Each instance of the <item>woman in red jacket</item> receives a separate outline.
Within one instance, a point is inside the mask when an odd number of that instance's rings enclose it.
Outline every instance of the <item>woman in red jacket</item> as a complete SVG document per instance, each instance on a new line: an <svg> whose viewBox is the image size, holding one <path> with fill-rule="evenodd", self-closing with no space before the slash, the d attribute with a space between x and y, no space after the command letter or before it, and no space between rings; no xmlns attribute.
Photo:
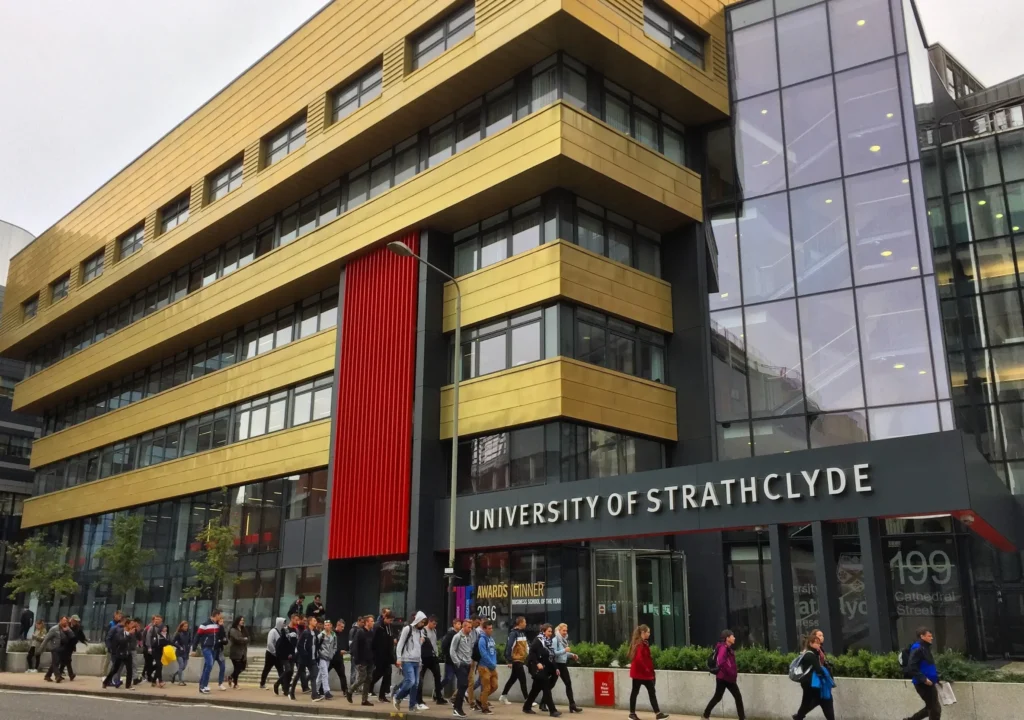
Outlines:
<svg viewBox="0 0 1024 720"><path fill-rule="evenodd" d="M655 689L655 672L649 644L650 628L645 625L639 625L633 632L631 639L629 655L630 659L630 676L632 680L632 689L630 697L630 720L638 720L635 710L637 698L641 687L646 687L652 708L656 714L657 720L664 720L669 717L667 713L660 712Z"/></svg>

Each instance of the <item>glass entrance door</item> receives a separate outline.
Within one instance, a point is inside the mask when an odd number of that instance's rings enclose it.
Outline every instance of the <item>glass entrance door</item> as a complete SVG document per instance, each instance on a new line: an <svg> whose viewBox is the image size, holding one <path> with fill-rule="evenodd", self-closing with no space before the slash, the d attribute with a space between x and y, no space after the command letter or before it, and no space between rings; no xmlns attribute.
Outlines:
<svg viewBox="0 0 1024 720"><path fill-rule="evenodd" d="M594 639L615 648L628 641L634 627L639 624L647 624L652 630L651 643L662 647L685 645L688 637L686 605L685 564L683 555L679 553L608 549L594 550Z"/></svg>

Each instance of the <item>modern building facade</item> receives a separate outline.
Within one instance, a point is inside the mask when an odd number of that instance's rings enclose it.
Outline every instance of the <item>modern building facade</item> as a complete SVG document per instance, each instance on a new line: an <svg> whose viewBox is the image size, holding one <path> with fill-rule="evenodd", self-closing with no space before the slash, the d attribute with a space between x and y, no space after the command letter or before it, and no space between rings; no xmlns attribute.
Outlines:
<svg viewBox="0 0 1024 720"><path fill-rule="evenodd" d="M32 457L39 496L25 503L24 523L70 545L82 589L51 612L77 612L95 627L122 601L100 583L96 555L117 512L141 512L155 560L128 603L135 614L201 615L215 604L266 629L297 593L324 593L330 614L348 617L380 607L486 614L505 632L512 617L568 622L575 637L619 645L638 621L652 625L656 644L707 643L727 625L746 643L791 648L801 631L824 626L832 649L902 645L921 621L935 625L942 645L982 655L1022 652L1023 632L999 649L975 566L1019 567L1021 505L977 426L962 422L942 291L946 268L933 252L917 119L925 113L914 70L925 47L910 0L761 0L737 4L641 0L443 3L411 0L374 13L369 5L332 3L16 257L0 330L0 352L28 362L14 407L45 417ZM238 529L237 583L195 605L183 601L200 530L213 521ZM455 587L446 595L455 361L460 364ZM458 285L383 247L396 239L458 280ZM461 344L454 343L456 292L461 292Z"/></svg>

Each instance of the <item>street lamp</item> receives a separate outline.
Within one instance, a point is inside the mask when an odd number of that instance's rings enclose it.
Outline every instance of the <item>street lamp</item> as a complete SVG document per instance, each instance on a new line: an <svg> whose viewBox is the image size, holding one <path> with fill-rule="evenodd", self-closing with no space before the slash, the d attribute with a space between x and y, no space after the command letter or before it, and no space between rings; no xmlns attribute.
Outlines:
<svg viewBox="0 0 1024 720"><path fill-rule="evenodd" d="M387 249L399 256L413 258L453 283L456 291L454 352L453 369L454 384L453 389L452 446L450 490L449 551L448 564L444 571L448 582L448 597L450 605L449 621L454 618L454 601L456 521L457 480L458 458L458 434L459 390L461 379L461 291L458 280L413 252L407 245L399 241L392 241L387 244Z"/></svg>

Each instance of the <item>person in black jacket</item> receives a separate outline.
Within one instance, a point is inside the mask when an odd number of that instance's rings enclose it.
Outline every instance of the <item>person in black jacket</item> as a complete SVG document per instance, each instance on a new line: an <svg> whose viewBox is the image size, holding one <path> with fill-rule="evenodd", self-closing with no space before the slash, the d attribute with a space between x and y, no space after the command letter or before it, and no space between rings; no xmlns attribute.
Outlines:
<svg viewBox="0 0 1024 720"><path fill-rule="evenodd" d="M305 610L305 595L298 595L297 599L290 607L287 614L289 621L294 615L302 616Z"/></svg>
<svg viewBox="0 0 1024 720"><path fill-rule="evenodd" d="M135 622L130 620L126 623L122 618L111 630L109 636L109 645L114 662L108 674L101 683L104 689L110 686L123 667L125 668L125 683L126 689L133 689L134 674L133 661L134 652L138 641L135 633L137 626Z"/></svg>
<svg viewBox="0 0 1024 720"><path fill-rule="evenodd" d="M296 628L298 619L293 614L289 623L280 630L275 645L275 656L281 668L281 672L278 679L274 684L274 691L275 695L279 694L279 690L283 689L286 695L289 694L294 671L295 654L297 645L298 637Z"/></svg>
<svg viewBox="0 0 1024 720"><path fill-rule="evenodd" d="M315 617L319 624L324 621L326 612L324 606L321 601L321 597L318 593L314 598L313 602L308 605L305 610L306 617Z"/></svg>
<svg viewBox="0 0 1024 720"><path fill-rule="evenodd" d="M373 662L373 637L374 621L372 616L367 615L362 618L362 626L358 626L350 647L353 663L357 670L354 682L350 684L347 698L351 704L357 689L362 691L362 706L372 707L374 705L368 699L372 689L371 677Z"/></svg>
<svg viewBox="0 0 1024 720"><path fill-rule="evenodd" d="M331 669L336 672L339 678L341 693L347 697L348 695L348 683L345 671L344 656L348 654L350 645L349 636L345 631L345 620L339 619L335 624L334 629L337 644L337 648L334 656L329 663L328 676Z"/></svg>
<svg viewBox="0 0 1024 720"><path fill-rule="evenodd" d="M532 707L539 693L542 698L542 707L547 709L551 717L558 717L562 714L555 707L551 692L557 677L553 651L549 644L553 636L554 631L550 624L543 624L540 629L540 634L536 637L531 645L527 659L527 665L533 679L532 685L523 707L523 712L527 714L535 714Z"/></svg>
<svg viewBox="0 0 1024 720"><path fill-rule="evenodd" d="M802 720L816 707L820 707L826 720L835 720L833 701L831 695L831 676L828 670L829 665L822 647L824 636L822 631L815 629L806 637L799 665L804 672L800 683L802 687L802 701L797 713L793 716L794 720ZM814 677L818 677L818 687L814 687Z"/></svg>
<svg viewBox="0 0 1024 720"><path fill-rule="evenodd" d="M316 660L318 651L316 646L317 620L313 617L308 617L305 629L299 637L295 653L297 667L298 671L296 676L292 681L289 698L296 701L295 690L301 679L305 687L307 675L313 681L312 698L314 702L323 698L318 689L315 681L317 676Z"/></svg>
<svg viewBox="0 0 1024 720"><path fill-rule="evenodd" d="M358 633L364 626L364 616L358 617L348 633L348 639L349 647L354 651L355 640ZM354 660L354 656L350 651L350 659L349 686L353 685L356 681L357 666Z"/></svg>
<svg viewBox="0 0 1024 720"><path fill-rule="evenodd" d="M423 705L423 690L424 680L427 672L432 673L434 681L434 700L436 705L448 705L443 696L439 661L440 649L436 634L437 617L432 615L428 619L427 624L423 631L424 640L421 645L421 667L418 687L416 691L417 705Z"/></svg>
<svg viewBox="0 0 1024 720"><path fill-rule="evenodd" d="M75 679L76 675L72 666L72 657L79 643L88 644L83 631L79 615L72 615L69 621L68 631L66 634L66 640L61 649L61 660L58 675L62 675L65 670L67 671L68 679L72 681Z"/></svg>
<svg viewBox="0 0 1024 720"><path fill-rule="evenodd" d="M27 641L31 639L30 636L34 623L34 614L30 607L25 606L20 617L21 635L21 639Z"/></svg>
<svg viewBox="0 0 1024 720"><path fill-rule="evenodd" d="M445 667L445 673L441 684L443 697L450 683L456 682L457 678L456 666L453 663L450 656L450 649L451 643L455 636L461 631L463 621L459 618L455 618L452 623L452 626L440 641L439 656ZM454 692L448 698L454 697Z"/></svg>
<svg viewBox="0 0 1024 720"><path fill-rule="evenodd" d="M392 689L391 683L392 669L395 663L395 646L396 640L392 628L394 616L387 608L382 615L382 622L376 626L373 635L373 663L374 669L370 687L376 685L377 681L381 681L378 697L380 702L386 702Z"/></svg>

